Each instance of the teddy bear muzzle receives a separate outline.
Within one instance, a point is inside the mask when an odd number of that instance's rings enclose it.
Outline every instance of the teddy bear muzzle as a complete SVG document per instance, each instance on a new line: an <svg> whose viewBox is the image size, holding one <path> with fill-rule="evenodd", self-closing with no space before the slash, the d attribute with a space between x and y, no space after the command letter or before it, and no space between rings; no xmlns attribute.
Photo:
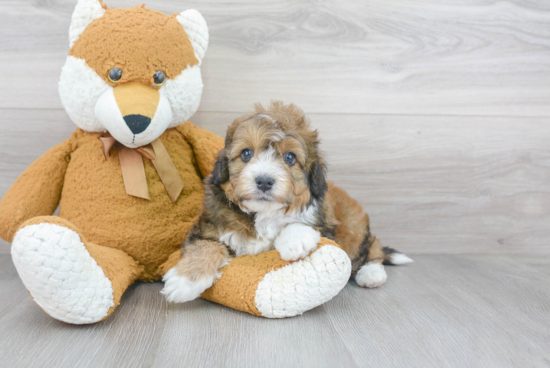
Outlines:
<svg viewBox="0 0 550 368"><path fill-rule="evenodd" d="M172 119L171 107L168 99L161 94L158 89L135 82L129 82L110 88L98 99L95 109L96 117L113 137L122 144L130 148L135 148L149 144L163 133L169 125Z"/></svg>

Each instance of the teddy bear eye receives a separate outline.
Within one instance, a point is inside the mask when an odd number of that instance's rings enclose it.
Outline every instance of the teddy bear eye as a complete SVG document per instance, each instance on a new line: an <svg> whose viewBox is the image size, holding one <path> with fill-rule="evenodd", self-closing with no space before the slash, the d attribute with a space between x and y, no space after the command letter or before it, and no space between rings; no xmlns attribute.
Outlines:
<svg viewBox="0 0 550 368"><path fill-rule="evenodd" d="M165 81L165 74L161 71L156 71L156 72L153 78L154 80L154 86L161 86Z"/></svg>
<svg viewBox="0 0 550 368"><path fill-rule="evenodd" d="M247 148L248 149L244 149L241 154L241 159L246 163L250 161L253 156L253 151Z"/></svg>
<svg viewBox="0 0 550 368"><path fill-rule="evenodd" d="M288 152L283 155L284 162L285 161L289 166L293 166L296 162L296 156L295 154L291 152Z"/></svg>
<svg viewBox="0 0 550 368"><path fill-rule="evenodd" d="M113 82L111 83L116 83L121 79L122 75L122 70L118 68L112 68L109 72L108 77L109 81Z"/></svg>

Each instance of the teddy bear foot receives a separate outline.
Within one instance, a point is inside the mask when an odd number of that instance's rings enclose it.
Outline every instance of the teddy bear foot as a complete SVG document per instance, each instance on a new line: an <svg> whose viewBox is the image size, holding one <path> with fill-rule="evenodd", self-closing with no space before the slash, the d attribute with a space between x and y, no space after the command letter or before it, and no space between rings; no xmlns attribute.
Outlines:
<svg viewBox="0 0 550 368"><path fill-rule="evenodd" d="M48 223L39 223L21 228L14 238L11 250L13 261L20 276L35 302L49 315L64 322L75 324L86 324L98 322L107 316L110 309L114 306L112 285L102 269L88 252L78 233L65 227Z"/></svg>
<svg viewBox="0 0 550 368"><path fill-rule="evenodd" d="M344 250L328 239L322 238L317 249L304 258L294 262L281 260L278 250L273 250L253 256L242 256L233 259L230 264L221 270L223 276L215 282L213 286L202 294L201 298L225 305L235 309L255 315L270 318L283 318L297 316L328 301L337 295L346 285L350 277L352 268L350 259Z"/></svg>
<svg viewBox="0 0 550 368"><path fill-rule="evenodd" d="M297 316L328 301L338 294L347 283L351 272L351 261L345 252L338 247L328 244L320 247L314 252L302 260L290 264L280 269L269 272L258 285L255 297L256 307L263 317L272 318L283 318Z"/></svg>

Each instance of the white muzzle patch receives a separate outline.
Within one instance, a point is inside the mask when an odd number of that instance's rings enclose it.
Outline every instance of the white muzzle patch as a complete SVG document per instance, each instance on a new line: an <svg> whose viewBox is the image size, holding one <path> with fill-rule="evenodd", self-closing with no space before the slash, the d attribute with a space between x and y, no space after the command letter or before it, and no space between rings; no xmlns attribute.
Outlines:
<svg viewBox="0 0 550 368"><path fill-rule="evenodd" d="M289 179L288 172L277 158L275 149L272 146L256 155L252 160L242 171L242 180L239 180L239 185L243 186L241 191L252 198L243 201L242 204L248 211L255 212L273 211L283 208L284 204L277 201L278 198L286 198L287 195L286 190ZM257 188L256 179L262 176L268 176L274 180L273 186L266 194Z"/></svg>
<svg viewBox="0 0 550 368"><path fill-rule="evenodd" d="M135 134L130 128L122 115L118 106L113 91L112 87L100 96L95 106L95 115L97 119L108 132L119 142L129 148L137 148L148 144L160 137L169 126L172 120L172 113L168 99L161 94L156 112L150 123L142 132Z"/></svg>

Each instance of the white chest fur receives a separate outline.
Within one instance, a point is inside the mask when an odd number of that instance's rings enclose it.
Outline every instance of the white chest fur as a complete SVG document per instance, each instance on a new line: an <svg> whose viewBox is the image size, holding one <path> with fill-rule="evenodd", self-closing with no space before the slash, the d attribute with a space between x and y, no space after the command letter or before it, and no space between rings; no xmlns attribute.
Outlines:
<svg viewBox="0 0 550 368"><path fill-rule="evenodd" d="M261 212L256 213L254 219L254 225L256 233L256 238L251 238L243 234L233 231L228 231L220 236L220 241L227 245L235 252L237 256L246 255L255 255L269 250L274 249L274 241L284 227L289 224L294 223L302 223L310 226L314 226L316 221L317 203L314 203L303 210L288 214L284 210L280 210Z"/></svg>

